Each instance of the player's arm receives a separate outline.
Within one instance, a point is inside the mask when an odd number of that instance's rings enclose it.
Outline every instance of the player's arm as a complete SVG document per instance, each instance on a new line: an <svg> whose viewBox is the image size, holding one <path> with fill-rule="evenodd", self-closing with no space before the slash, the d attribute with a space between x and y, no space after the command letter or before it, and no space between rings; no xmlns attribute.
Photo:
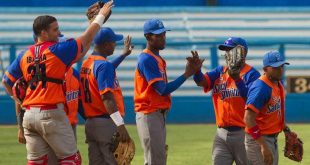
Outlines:
<svg viewBox="0 0 310 165"><path fill-rule="evenodd" d="M9 65L2 79L2 83L6 91L13 100L13 93L12 88L14 84L17 80L18 79L22 77L22 72L20 67L20 63L21 59L24 54L25 51L21 51L23 52L20 52L16 59Z"/></svg>
<svg viewBox="0 0 310 165"><path fill-rule="evenodd" d="M247 97L248 91L254 81L260 77L260 73L257 71L253 69L253 70L249 72L249 73L245 75L244 79L241 79L239 76L239 79L234 80L237 87L239 91L241 96L246 99Z"/></svg>
<svg viewBox="0 0 310 165"><path fill-rule="evenodd" d="M17 102L15 100L15 106L16 116L18 128L18 139L19 143L25 144L26 142L25 135L24 137L23 124L23 119L25 111L21 108L21 105Z"/></svg>
<svg viewBox="0 0 310 165"><path fill-rule="evenodd" d="M191 76L201 68L203 61L204 60L200 61L199 59L196 60L187 58L187 63L185 68L185 72L175 80L168 83L166 83L163 77L162 73L160 73L159 68L155 60L151 58L137 66L141 72L142 70L142 72L148 81L156 91L158 93L161 95L168 95L175 91L176 90L185 82L187 78Z"/></svg>
<svg viewBox="0 0 310 165"><path fill-rule="evenodd" d="M249 108L248 108L245 113L244 119L246 124L246 125L249 129L250 134L261 147L261 151L263 156L264 161L267 165L271 165L273 161L273 157L271 152L266 142L262 136L261 135L258 127L255 121L257 115L256 112L255 112Z"/></svg>
<svg viewBox="0 0 310 165"><path fill-rule="evenodd" d="M111 118L117 127L120 138L121 141L125 141L129 142L130 138L126 129L125 126L123 118L120 113L117 107L115 99L113 93L112 93L115 87L115 70L112 64L107 62L102 64L101 64L97 67L95 67L94 72L95 77L97 81L100 95L101 95L101 99L105 107Z"/></svg>
<svg viewBox="0 0 310 165"><path fill-rule="evenodd" d="M188 65L187 64L185 71L185 73L180 76L176 79L175 80L168 83L167 83L164 81L163 80L154 82L152 85L155 90L161 95L168 95L175 91L176 90L191 76L195 73L195 69L197 70L198 69L192 67Z"/></svg>
<svg viewBox="0 0 310 165"><path fill-rule="evenodd" d="M110 61L113 64L114 68L117 68L122 61L129 55L130 55L134 47L135 46L131 45L131 43L132 37L128 35L124 41L124 44L123 53L117 57Z"/></svg>
<svg viewBox="0 0 310 165"><path fill-rule="evenodd" d="M10 86L8 82L3 79L2 82L3 85L6 91L9 95L9 96L13 97L12 87L11 84Z"/></svg>
<svg viewBox="0 0 310 165"><path fill-rule="evenodd" d="M261 152L263 156L264 162L269 165L270 164L271 165L273 161L273 157L272 154L265 141L256 122L256 119L257 115L263 107L268 101L270 97L271 93L272 92L265 87L260 81L256 81L251 88L250 86L248 97L246 103L246 109L244 117L244 121L248 130L248 134L259 144L261 148Z"/></svg>
<svg viewBox="0 0 310 165"><path fill-rule="evenodd" d="M101 95L101 98L105 107L107 111L110 115L110 116L116 125L118 130L118 132L120 136L120 140L126 142L128 142L130 139L129 135L125 127L124 121L119 111L118 111L114 97L111 91L109 91Z"/></svg>
<svg viewBox="0 0 310 165"><path fill-rule="evenodd" d="M205 77L201 71L202 70L198 71L199 72L195 73L194 78L194 80L197 85L198 86L205 87L203 88L208 88L209 86L209 85Z"/></svg>
<svg viewBox="0 0 310 165"><path fill-rule="evenodd" d="M83 34L79 37L78 38L80 41L82 45L83 49L81 53L82 54L79 54L76 61L77 61L85 56L91 45L92 41L96 34L99 30L104 21L105 17L107 17L113 6L113 1L108 1L110 2L105 3L103 7L100 9L99 13L96 17L94 21L90 24Z"/></svg>
<svg viewBox="0 0 310 165"><path fill-rule="evenodd" d="M199 68L200 70L201 64L198 66L194 67L195 64L193 63L188 62L186 66L184 74L183 74L173 81L167 83L164 81L163 80L154 82L152 85L152 86L159 94L163 96L164 95L168 95L170 94L179 88L186 80L188 78L194 74Z"/></svg>

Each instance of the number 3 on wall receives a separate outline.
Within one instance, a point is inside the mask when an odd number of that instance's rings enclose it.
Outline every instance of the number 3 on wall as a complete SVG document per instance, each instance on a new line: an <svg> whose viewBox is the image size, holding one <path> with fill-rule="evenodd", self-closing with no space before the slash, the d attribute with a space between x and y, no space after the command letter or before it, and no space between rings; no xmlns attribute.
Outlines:
<svg viewBox="0 0 310 165"><path fill-rule="evenodd" d="M288 76L287 79L287 91L290 93L306 93L310 92L310 76Z"/></svg>
<svg viewBox="0 0 310 165"><path fill-rule="evenodd" d="M295 92L298 93L303 93L308 92L306 91L310 89L310 85L308 85L308 83L307 79L303 78L297 78L295 81L295 86L296 84L295 88Z"/></svg>

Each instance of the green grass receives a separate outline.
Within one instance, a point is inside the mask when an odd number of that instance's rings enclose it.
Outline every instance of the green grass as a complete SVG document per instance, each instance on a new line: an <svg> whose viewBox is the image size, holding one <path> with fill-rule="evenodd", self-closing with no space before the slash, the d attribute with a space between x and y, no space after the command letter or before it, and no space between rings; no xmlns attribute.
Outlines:
<svg viewBox="0 0 310 165"><path fill-rule="evenodd" d="M215 125L167 125L167 141L169 145L168 160L168 165L207 165L211 164L211 151L213 138L216 130ZM26 164L26 156L25 145L19 144L17 141L17 130L16 126L0 126L0 165L21 165ZM279 165L310 165L310 159L308 156L310 153L310 124L290 124L291 129L298 133L304 142L304 159L302 163L296 163L284 157L283 154L284 134L279 134L279 144L280 156ZM132 164L135 165L143 165L143 154L137 134L136 126L130 125L132 126L127 126L131 136L134 140L136 145L136 154ZM80 125L78 128L78 147L81 152L83 159L83 164L88 164L87 151L87 146L85 143L84 126Z"/></svg>

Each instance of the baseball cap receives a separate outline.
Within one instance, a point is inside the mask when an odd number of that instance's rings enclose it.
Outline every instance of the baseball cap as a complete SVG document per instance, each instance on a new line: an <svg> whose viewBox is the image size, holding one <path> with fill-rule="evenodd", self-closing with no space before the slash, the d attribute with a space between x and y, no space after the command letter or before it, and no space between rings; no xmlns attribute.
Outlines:
<svg viewBox="0 0 310 165"><path fill-rule="evenodd" d="M278 67L284 64L289 65L289 63L288 63L284 60L284 56L277 51L270 51L266 53L263 58L263 66L265 67L269 66L274 67Z"/></svg>
<svg viewBox="0 0 310 165"><path fill-rule="evenodd" d="M144 24L144 34L150 34L148 33L156 34L160 34L167 31L171 31L170 30L165 28L162 21L158 19L151 19L147 20Z"/></svg>
<svg viewBox="0 0 310 165"><path fill-rule="evenodd" d="M123 39L123 35L119 34L115 34L113 30L110 28L104 27L100 29L97 33L94 39L94 43L97 45L101 44L105 42L114 42L119 41Z"/></svg>
<svg viewBox="0 0 310 165"><path fill-rule="evenodd" d="M219 45L218 48L219 49L224 51L229 50L237 46L237 45L241 45L242 46L247 50L248 50L248 47L246 42L243 38L237 37L231 37L227 39L224 43L224 44Z"/></svg>

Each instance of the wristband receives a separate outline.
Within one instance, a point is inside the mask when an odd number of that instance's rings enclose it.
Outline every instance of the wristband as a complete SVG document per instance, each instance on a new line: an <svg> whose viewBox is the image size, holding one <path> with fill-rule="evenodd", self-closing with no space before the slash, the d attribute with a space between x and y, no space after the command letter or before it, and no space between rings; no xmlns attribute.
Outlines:
<svg viewBox="0 0 310 165"><path fill-rule="evenodd" d="M258 126L256 125L248 129L248 131L252 138L255 140L261 137L261 133Z"/></svg>
<svg viewBox="0 0 310 165"><path fill-rule="evenodd" d="M119 111L117 111L112 114L110 116L113 121L116 125L117 126L119 126L124 125L124 121Z"/></svg>
<svg viewBox="0 0 310 165"><path fill-rule="evenodd" d="M101 27L102 26L105 19L105 16L101 14L98 14L94 20L93 19L92 25L94 23L99 25Z"/></svg>

